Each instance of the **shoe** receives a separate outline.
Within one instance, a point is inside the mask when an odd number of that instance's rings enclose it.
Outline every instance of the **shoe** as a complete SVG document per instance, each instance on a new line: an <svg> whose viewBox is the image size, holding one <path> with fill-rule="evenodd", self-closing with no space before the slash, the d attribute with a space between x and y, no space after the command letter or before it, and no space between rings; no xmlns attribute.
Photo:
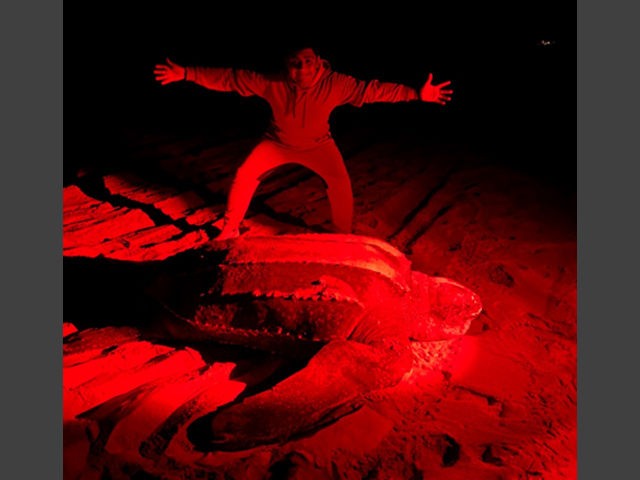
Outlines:
<svg viewBox="0 0 640 480"><path fill-rule="evenodd" d="M239 231L236 227L236 229L223 229L220 234L213 239L215 241L222 241L237 238L239 235Z"/></svg>

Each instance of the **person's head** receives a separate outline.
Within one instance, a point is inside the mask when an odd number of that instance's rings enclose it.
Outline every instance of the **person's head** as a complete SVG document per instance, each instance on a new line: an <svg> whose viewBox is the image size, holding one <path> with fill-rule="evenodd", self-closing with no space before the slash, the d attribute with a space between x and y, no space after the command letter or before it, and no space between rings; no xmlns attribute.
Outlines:
<svg viewBox="0 0 640 480"><path fill-rule="evenodd" d="M299 87L306 88L312 84L321 65L321 61L316 49L310 46L303 46L294 49L285 56L285 67L292 81Z"/></svg>

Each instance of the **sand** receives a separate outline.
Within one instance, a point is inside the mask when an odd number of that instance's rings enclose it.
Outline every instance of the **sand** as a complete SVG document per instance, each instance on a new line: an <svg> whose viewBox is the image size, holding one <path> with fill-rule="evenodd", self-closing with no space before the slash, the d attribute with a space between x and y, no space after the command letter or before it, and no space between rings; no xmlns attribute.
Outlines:
<svg viewBox="0 0 640 480"><path fill-rule="evenodd" d="M577 365L576 185L554 177L552 169L540 171L500 160L492 150L476 149L463 142L442 141L433 135L400 128L379 132L364 128L343 128L337 138L353 183L355 211L354 233L384 240L408 256L414 270L459 281L480 295L484 308L465 336L450 343L413 343L414 367L397 386L369 393L359 410L318 431L280 445L270 445L233 453L196 451L185 435L188 421L224 405L249 386L269 376L288 360L275 356L247 353L228 359L195 345L149 342L138 337L136 331L154 315L135 286L135 267L162 265L181 253L197 250L215 237L234 170L257 140L253 132L231 131L208 136L202 131L132 128L122 139L127 159L114 162L87 162L67 174L64 188L63 251L65 265L64 368L64 479L80 478L385 479L476 479L577 478ZM261 184L242 227L242 235L275 235L329 231L329 208L323 181L301 168L287 166ZM244 371L239 377L231 374L240 365Z"/></svg>

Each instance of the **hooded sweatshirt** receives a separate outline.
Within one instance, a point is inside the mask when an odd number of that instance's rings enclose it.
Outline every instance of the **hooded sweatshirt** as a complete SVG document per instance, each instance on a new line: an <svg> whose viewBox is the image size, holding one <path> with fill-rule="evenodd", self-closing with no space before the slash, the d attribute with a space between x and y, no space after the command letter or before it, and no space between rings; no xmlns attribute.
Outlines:
<svg viewBox="0 0 640 480"><path fill-rule="evenodd" d="M359 107L366 103L385 102L398 102L418 100L419 96L415 89L399 84L381 82L377 80L367 81L358 80L350 76L332 71L328 63L323 59L310 87L300 88L291 79L287 72L269 75L241 69L198 67L186 67L186 79L209 89L228 92L236 92L243 96L257 96L267 100L272 110L271 123L266 133L266 137L286 147L303 150L313 148L331 140L329 121L330 114L338 106L348 104Z"/></svg>

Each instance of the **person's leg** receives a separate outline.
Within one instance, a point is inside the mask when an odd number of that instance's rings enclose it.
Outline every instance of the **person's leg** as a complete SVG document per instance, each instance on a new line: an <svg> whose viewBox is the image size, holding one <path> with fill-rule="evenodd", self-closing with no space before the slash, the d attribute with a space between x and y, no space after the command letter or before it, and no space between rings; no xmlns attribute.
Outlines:
<svg viewBox="0 0 640 480"><path fill-rule="evenodd" d="M262 180L270 170L289 162L283 154L283 149L269 141L264 141L256 146L236 172L227 200L227 204L222 231L215 240L222 240L237 237L239 226L245 215L255 191Z"/></svg>
<svg viewBox="0 0 640 480"><path fill-rule="evenodd" d="M300 163L313 171L321 177L327 185L327 195L330 203L333 225L342 233L351 233L353 212L353 197L351 183L342 155L334 143L328 143L301 159Z"/></svg>
<svg viewBox="0 0 640 480"><path fill-rule="evenodd" d="M341 233L349 234L352 230L353 210L353 197L351 183L345 168L345 174L337 177L325 177L328 185L327 192L332 211L333 223Z"/></svg>

